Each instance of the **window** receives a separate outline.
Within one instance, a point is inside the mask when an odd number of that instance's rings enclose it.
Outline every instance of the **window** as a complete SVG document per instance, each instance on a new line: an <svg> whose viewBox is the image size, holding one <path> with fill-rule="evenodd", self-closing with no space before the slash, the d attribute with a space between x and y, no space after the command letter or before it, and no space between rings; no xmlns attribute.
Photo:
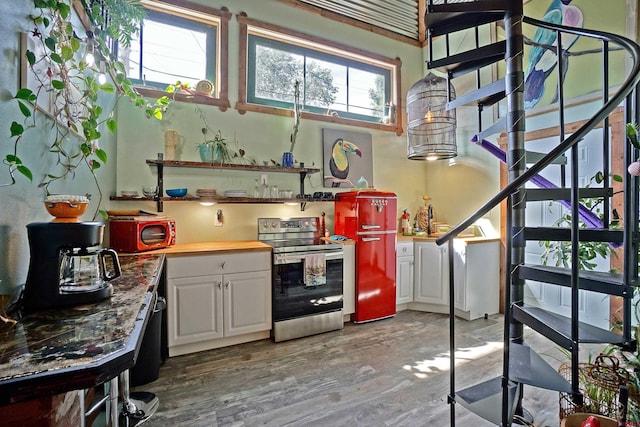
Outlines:
<svg viewBox="0 0 640 427"><path fill-rule="evenodd" d="M300 82L301 100L303 107L303 116L314 119L396 131L399 135L402 131L397 107L398 103L400 61L390 59L260 22L241 16L241 40L246 40L245 51L241 53L241 69L244 63L246 71L240 75L246 77L246 84L240 84L238 109L288 115L293 107L294 85L296 80Z"/></svg>
<svg viewBox="0 0 640 427"><path fill-rule="evenodd" d="M210 96L196 93L190 94L177 93L175 99L185 101L191 101L228 107L227 82L227 46L228 24L231 14L225 9L220 10L182 1L165 1L141 0L147 11L142 27L127 49L121 45L118 50L118 57L125 65L128 77L138 85L137 90L146 96L163 96L165 87L178 81L189 84L190 88L195 89L197 82L204 80L212 81L214 89Z"/></svg>
<svg viewBox="0 0 640 427"><path fill-rule="evenodd" d="M189 83L192 88L199 81L205 79L215 82L216 56L217 23L207 24L193 21L181 17L149 10L136 37L132 40L130 48L120 48L118 52L119 58L125 65L128 77L133 81L156 87L163 88L178 81Z"/></svg>

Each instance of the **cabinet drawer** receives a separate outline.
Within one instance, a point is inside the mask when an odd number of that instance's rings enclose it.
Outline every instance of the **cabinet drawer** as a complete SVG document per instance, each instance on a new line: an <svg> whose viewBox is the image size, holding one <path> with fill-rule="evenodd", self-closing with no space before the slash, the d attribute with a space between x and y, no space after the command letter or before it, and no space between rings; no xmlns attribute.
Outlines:
<svg viewBox="0 0 640 427"><path fill-rule="evenodd" d="M412 256L413 254L413 249L414 245L413 242L399 242L398 241L396 250L397 252L397 256Z"/></svg>
<svg viewBox="0 0 640 427"><path fill-rule="evenodd" d="M271 266L271 253L268 251L260 251L258 252L214 254L190 255L172 255L167 258L167 277L172 278L202 276L216 274L224 274L242 272L258 271L269 270Z"/></svg>

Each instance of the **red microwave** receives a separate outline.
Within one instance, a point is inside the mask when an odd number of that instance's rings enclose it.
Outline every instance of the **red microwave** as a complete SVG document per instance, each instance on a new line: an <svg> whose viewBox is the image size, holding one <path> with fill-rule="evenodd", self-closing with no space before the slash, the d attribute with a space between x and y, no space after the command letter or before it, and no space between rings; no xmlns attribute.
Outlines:
<svg viewBox="0 0 640 427"><path fill-rule="evenodd" d="M114 249L121 252L138 252L164 248L175 244L176 234L176 230L175 221L167 218L129 217L115 217L110 220L109 227L109 233L110 237L109 246Z"/></svg>

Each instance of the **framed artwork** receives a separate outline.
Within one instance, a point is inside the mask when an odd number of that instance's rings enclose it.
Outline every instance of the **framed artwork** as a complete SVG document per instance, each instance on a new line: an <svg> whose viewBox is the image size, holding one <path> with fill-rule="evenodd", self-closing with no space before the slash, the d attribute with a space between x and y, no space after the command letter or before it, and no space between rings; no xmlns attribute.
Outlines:
<svg viewBox="0 0 640 427"><path fill-rule="evenodd" d="M369 186L373 188L373 171L372 138L368 133L329 129L322 129L323 151L324 187L338 187L349 188Z"/></svg>
<svg viewBox="0 0 640 427"><path fill-rule="evenodd" d="M572 27L589 29L625 35L627 31L627 1L607 2L588 2L572 0L529 0L524 7L524 15L532 18ZM555 41L554 32L525 24L523 28L525 39L524 67L525 71L525 110L549 106L557 103L557 87L558 79L556 54L550 47ZM602 43L598 40L584 36L574 37L565 33L562 40L563 52L562 59L565 71L563 79L565 102L577 98L582 99L602 92L602 71L600 66L595 66L594 60L601 61ZM613 44L609 48L609 87L615 88L623 82L625 74L625 57L623 52ZM497 27L497 40L504 40L504 28ZM498 75L502 78L505 74L504 63L498 63ZM504 113L502 106L500 116Z"/></svg>

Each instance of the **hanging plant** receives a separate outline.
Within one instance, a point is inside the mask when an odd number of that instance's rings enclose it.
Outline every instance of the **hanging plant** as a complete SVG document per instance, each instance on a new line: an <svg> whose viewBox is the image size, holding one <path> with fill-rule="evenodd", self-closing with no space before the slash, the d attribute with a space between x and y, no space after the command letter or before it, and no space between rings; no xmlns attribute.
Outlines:
<svg viewBox="0 0 640 427"><path fill-rule="evenodd" d="M28 149L25 133L30 129L46 126L50 131L51 139L47 149L56 159L55 171L39 171L43 177L39 184L48 196L51 183L74 177L78 167L86 166L92 175L101 198L102 194L95 173L107 160L107 153L100 147L101 127L105 126L112 133L116 131L117 125L113 110L105 111L99 100L100 94L113 94L118 99L125 95L137 106L145 110L146 116L160 119L170 100L166 97L159 98L155 104L150 104L135 91L122 63L116 60L109 49L107 37L115 39L122 43L130 42L132 33L138 29L144 15L144 10L138 0L95 1L79 13L85 13L94 28L86 31L86 38L79 37L83 32L72 24L74 0L58 1L33 0L36 13L28 18L31 29L27 36L34 48L25 50L24 54L32 83L27 87L20 88L14 96L23 120L11 122L10 131L14 149L4 157L3 163L8 167L10 182L1 186L16 184L16 171L31 181L35 178L31 167L23 162L19 154ZM104 15L109 16L109 24L100 29L99 25L104 25Z"/></svg>

